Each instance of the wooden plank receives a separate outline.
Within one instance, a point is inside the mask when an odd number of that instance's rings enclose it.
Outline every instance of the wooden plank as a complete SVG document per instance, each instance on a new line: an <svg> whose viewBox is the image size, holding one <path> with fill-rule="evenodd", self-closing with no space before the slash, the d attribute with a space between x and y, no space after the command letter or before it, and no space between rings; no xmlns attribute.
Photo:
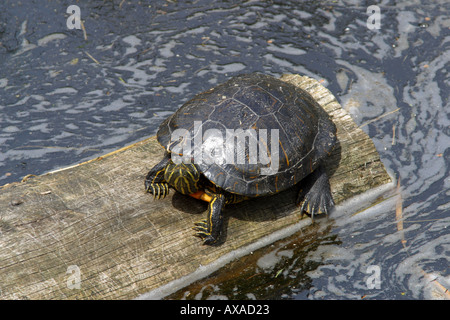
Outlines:
<svg viewBox="0 0 450 320"><path fill-rule="evenodd" d="M163 156L163 150L152 137L112 153L73 167L4 186L0 190L0 298L5 299L131 299L193 273L200 267L215 262L220 258L299 221L299 210L294 204L296 188L271 197L253 199L227 208L225 243L218 246L203 246L191 228L195 222L203 218L206 210L206 203L173 192L163 200L154 200L144 189L144 176ZM337 204L346 199L391 181L382 164L371 140L352 120L329 91L312 78L288 75L282 78L306 89L331 115L338 128L339 145L327 163L334 200Z"/></svg>

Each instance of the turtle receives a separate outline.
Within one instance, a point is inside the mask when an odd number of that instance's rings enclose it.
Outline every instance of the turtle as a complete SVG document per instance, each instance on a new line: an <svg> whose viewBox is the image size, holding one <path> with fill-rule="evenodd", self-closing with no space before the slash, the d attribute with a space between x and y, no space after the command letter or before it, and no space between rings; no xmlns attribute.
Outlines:
<svg viewBox="0 0 450 320"><path fill-rule="evenodd" d="M206 218L196 223L193 228L207 246L217 242L222 233L225 206L253 198L273 195L300 183L296 204L301 207L302 216L305 212L312 217L321 213L328 214L334 205L324 161L329 157L337 142L336 127L327 112L304 90L294 85L271 76L258 73L238 75L219 85L195 96L162 122L157 132L157 141L165 149L164 158L148 172L145 181L145 190L157 199L164 198L172 188L183 194L209 202Z"/></svg>

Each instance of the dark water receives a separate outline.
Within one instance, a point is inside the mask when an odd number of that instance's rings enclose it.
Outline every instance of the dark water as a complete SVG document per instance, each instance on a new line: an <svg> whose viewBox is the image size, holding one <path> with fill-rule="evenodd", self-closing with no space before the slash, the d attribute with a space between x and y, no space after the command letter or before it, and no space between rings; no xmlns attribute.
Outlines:
<svg viewBox="0 0 450 320"><path fill-rule="evenodd" d="M365 1L149 1L99 1L75 2L80 8L87 36L85 41L82 30L68 30L66 8L74 1L3 1L0 5L0 185L19 180L27 174L40 174L90 159L155 134L159 123L189 98L239 73L258 71L276 76L286 73L297 73L321 80L372 138L387 169L401 183L403 202L403 232L398 232L394 200L375 207L363 218L351 218L351 208L337 210L336 220L322 236L302 246L293 240L277 243L256 261L247 260L248 278L266 277L255 285L232 279L185 291L184 297L209 298L230 298L358 299L362 297L381 299L431 299L447 297L438 286L450 288L449 256L450 252L449 224L450 220L450 116L449 91L450 47L450 4L446 1L382 1L378 3L381 12L380 29L368 29L366 8L373 3ZM374 277L382 282L371 282Z"/></svg>

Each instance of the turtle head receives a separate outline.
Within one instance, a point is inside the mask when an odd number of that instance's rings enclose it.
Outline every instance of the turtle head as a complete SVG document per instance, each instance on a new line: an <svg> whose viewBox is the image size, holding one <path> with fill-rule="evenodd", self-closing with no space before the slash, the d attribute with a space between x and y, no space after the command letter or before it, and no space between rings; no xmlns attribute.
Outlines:
<svg viewBox="0 0 450 320"><path fill-rule="evenodd" d="M166 182L173 187L178 191L183 194L187 195L195 193L200 189L199 183L200 177L200 173L194 163L182 163L177 164L170 160L165 170L164 178Z"/></svg>

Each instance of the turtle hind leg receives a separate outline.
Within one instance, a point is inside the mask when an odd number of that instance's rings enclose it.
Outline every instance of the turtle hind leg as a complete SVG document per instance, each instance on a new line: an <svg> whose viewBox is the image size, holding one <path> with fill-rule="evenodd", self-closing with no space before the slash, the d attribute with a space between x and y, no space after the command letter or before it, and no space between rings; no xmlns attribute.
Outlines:
<svg viewBox="0 0 450 320"><path fill-rule="evenodd" d="M208 208L207 218L201 221L196 223L193 229L197 231L195 235L199 237L203 240L205 245L211 245L216 243L222 232L223 222L223 215L222 210L225 204L225 195L218 193L220 194L213 194L210 202Z"/></svg>
<svg viewBox="0 0 450 320"><path fill-rule="evenodd" d="M321 165L316 170L301 181L301 189L298 194L296 203L298 206L302 203L301 209L301 213L307 212L313 219L315 215L323 213L328 214L334 206L334 201L332 196L328 177L325 170Z"/></svg>
<svg viewBox="0 0 450 320"><path fill-rule="evenodd" d="M146 177L145 182L145 188L146 192L153 194L155 199L156 198L160 199L162 197L164 198L169 192L169 185L164 179L165 170L170 160L170 156L167 152L163 159L149 171Z"/></svg>

